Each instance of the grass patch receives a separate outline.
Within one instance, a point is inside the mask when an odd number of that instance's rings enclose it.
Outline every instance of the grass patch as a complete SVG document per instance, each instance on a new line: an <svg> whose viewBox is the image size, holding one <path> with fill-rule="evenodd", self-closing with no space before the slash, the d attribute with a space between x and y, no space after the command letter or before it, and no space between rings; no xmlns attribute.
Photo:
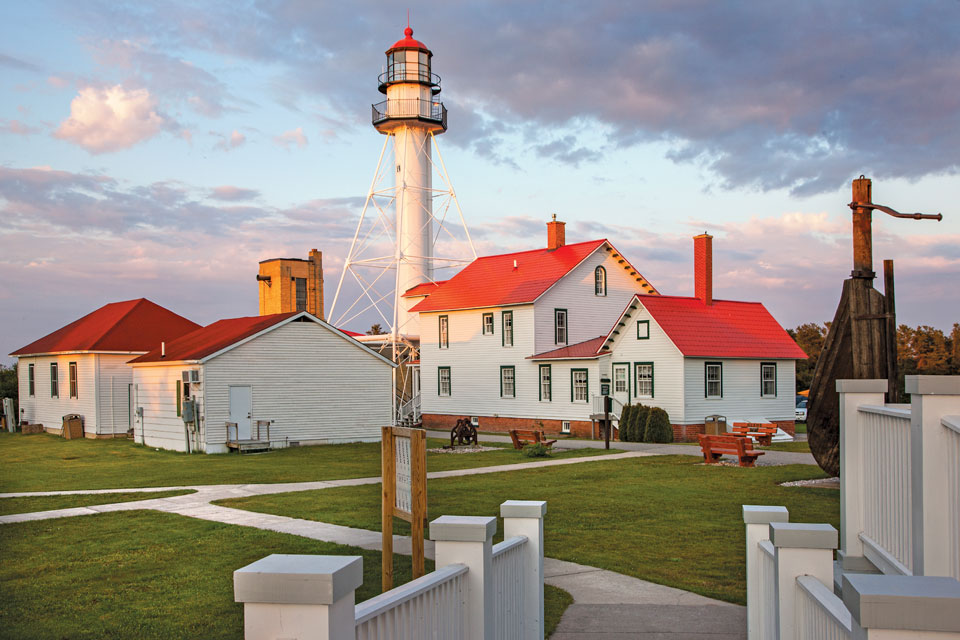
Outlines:
<svg viewBox="0 0 960 640"><path fill-rule="evenodd" d="M795 433L803 433L803 434L807 433L807 424L804 422L795 422Z"/></svg>
<svg viewBox="0 0 960 640"><path fill-rule="evenodd" d="M806 441L795 441L793 442L783 442L773 443L757 448L764 450L789 452L810 453L809 443Z"/></svg>
<svg viewBox="0 0 960 640"><path fill-rule="evenodd" d="M0 528L0 638L158 638L238 639L243 637L242 604L233 602L232 571L272 553L362 555L365 581L356 593L357 603L380 593L380 553L284 534L193 519L172 514L149 511L131 511L4 525ZM568 593L547 586L545 614L547 624L555 627L570 600ZM394 577L397 585L410 581L410 558L395 555ZM432 571L433 563L427 559L427 569Z"/></svg>
<svg viewBox="0 0 960 640"><path fill-rule="evenodd" d="M18 514L60 509L162 498L195 493L191 490L172 490L156 492L67 495L24 497L6 498L0 499L0 515Z"/></svg>
<svg viewBox="0 0 960 640"><path fill-rule="evenodd" d="M545 638L549 638L555 630L564 612L573 602L573 597L567 592L557 587L545 584L544 587L544 624Z"/></svg>
<svg viewBox="0 0 960 640"><path fill-rule="evenodd" d="M471 477L433 480L428 483L429 519L443 515L483 515L499 513L499 504L508 499L548 500L544 539L548 556L610 570L735 603L745 603L744 528L741 505L783 505L789 509L792 522L827 522L839 528L839 494L834 490L777 486L785 481L826 477L820 469L809 464L748 468L704 465L691 456L659 456L548 468L523 470ZM316 520L375 530L380 526L380 485L370 485L315 491L268 495L218 501L225 506ZM397 532L409 533L409 525L401 521Z"/></svg>
<svg viewBox="0 0 960 640"><path fill-rule="evenodd" d="M48 434L29 435L0 433L0 492L181 486L186 485L294 482L380 476L380 443L358 443L288 448L257 455L222 454L218 455L187 454L150 448L122 439L100 440L86 439L68 440ZM500 443L482 443L500 450L473 454L427 454L427 471L435 471L527 462L520 452ZM552 454L556 458L601 455L606 452L575 450ZM428 448L440 447L445 441L429 439Z"/></svg>

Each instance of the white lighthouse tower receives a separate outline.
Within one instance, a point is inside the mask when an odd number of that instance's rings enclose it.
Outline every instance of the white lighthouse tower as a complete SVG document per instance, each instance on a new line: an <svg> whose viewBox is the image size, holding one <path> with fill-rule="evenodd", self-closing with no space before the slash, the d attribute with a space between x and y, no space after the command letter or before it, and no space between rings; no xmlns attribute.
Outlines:
<svg viewBox="0 0 960 640"><path fill-rule="evenodd" d="M413 38L413 31L408 25L402 38L386 50L387 63L378 80L379 90L387 99L372 106L372 125L386 137L350 250L347 255L329 315L336 327L372 317L390 329L389 333L373 339L391 347L396 362L416 358L420 332L418 316L408 310L423 297L408 295L415 286L445 279L477 257L463 215L448 176L435 137L447 130L447 110L437 97L441 90L441 78L432 71L432 53L423 43ZM399 402L417 393L415 383L400 381ZM458 223L450 224L446 220L455 213ZM401 367L400 376L405 377L405 367Z"/></svg>

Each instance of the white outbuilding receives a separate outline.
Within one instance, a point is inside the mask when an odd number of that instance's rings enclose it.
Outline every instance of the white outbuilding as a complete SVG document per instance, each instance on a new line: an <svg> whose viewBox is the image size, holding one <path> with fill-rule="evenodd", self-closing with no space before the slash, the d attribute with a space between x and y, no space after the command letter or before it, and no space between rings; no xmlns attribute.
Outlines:
<svg viewBox="0 0 960 640"><path fill-rule="evenodd" d="M180 451L199 451L210 453L304 445L379 440L381 426L390 424L392 415L392 370L394 363L343 332L305 311L221 320L166 343L131 361L136 412L135 440L146 445Z"/></svg>

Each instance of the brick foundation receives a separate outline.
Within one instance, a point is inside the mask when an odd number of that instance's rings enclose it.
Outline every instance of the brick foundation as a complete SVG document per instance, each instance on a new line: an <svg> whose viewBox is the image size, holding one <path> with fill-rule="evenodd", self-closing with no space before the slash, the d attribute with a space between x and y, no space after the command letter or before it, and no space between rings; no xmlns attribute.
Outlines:
<svg viewBox="0 0 960 640"><path fill-rule="evenodd" d="M789 420L785 421L773 421L772 423L778 427L782 429L787 433L792 436L796 436L795 429L795 420Z"/></svg>
<svg viewBox="0 0 960 640"><path fill-rule="evenodd" d="M485 416L480 415L478 430L508 433L512 429L541 429L551 435L568 435L576 437L587 438L591 437L591 421L570 421L570 434L561 434L562 420L526 418L500 417ZM455 426L457 420L466 417L470 415L429 414L422 414L423 427L427 429L448 431ZM594 438L601 437L598 426L594 430Z"/></svg>
<svg viewBox="0 0 960 640"><path fill-rule="evenodd" d="M705 424L701 423L699 424L690 424L684 425L672 424L674 438L674 442L694 442L698 441L698 434L705 434Z"/></svg>

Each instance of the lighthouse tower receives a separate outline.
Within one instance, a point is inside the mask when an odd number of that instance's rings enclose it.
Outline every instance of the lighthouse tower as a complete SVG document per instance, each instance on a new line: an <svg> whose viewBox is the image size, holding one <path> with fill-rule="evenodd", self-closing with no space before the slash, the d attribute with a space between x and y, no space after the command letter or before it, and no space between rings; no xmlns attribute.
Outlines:
<svg viewBox="0 0 960 640"><path fill-rule="evenodd" d="M447 110L437 97L441 90L441 78L432 71L432 52L421 42L413 38L413 30L407 25L403 37L386 50L386 67L378 79L378 89L387 99L372 106L372 123L375 129L386 136L375 176L366 200L354 240L345 262L330 314L330 319L340 327L374 310L396 339L418 340L420 332L417 314L408 311L420 298L403 295L418 285L448 278L457 269L477 257L435 138L447 130ZM459 218L459 225L444 224L454 210ZM361 290L358 296L345 290L350 287Z"/></svg>

